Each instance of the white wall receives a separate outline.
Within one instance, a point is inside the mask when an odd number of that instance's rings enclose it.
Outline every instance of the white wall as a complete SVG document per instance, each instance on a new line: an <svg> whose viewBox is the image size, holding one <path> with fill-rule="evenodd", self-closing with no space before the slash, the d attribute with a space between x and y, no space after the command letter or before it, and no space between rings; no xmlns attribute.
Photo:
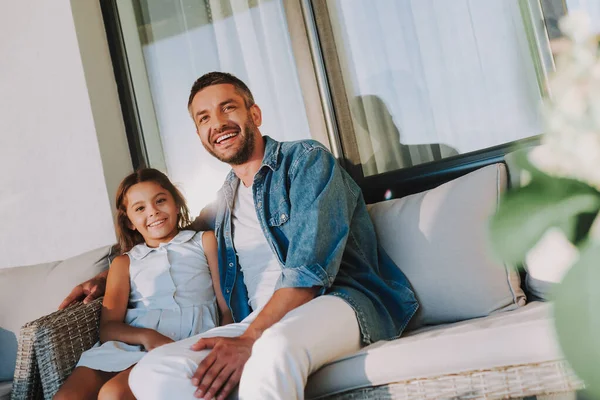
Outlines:
<svg viewBox="0 0 600 400"><path fill-rule="evenodd" d="M114 192L119 181L131 168L117 95L98 0L73 0L73 7L69 0L20 0L0 2L0 219L0 268L45 262L68 257L115 241L111 211Z"/></svg>

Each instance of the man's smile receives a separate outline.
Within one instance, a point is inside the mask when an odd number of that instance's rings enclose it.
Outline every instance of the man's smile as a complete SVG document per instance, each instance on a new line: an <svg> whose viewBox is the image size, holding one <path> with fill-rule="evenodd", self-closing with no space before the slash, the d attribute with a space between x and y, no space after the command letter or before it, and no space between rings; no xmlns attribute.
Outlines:
<svg viewBox="0 0 600 400"><path fill-rule="evenodd" d="M236 131L228 130L229 131L225 132L216 138L215 143L218 145L223 143L224 142L228 141L228 139L232 138L238 135L240 131Z"/></svg>

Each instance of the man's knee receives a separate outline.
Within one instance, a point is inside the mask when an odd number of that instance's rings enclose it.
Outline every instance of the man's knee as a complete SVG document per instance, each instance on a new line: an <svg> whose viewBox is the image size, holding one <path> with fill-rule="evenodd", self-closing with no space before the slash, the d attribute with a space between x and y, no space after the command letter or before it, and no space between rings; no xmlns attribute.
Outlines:
<svg viewBox="0 0 600 400"><path fill-rule="evenodd" d="M150 352L141 359L134 367L131 371L129 377L129 386L136 397L141 398L153 398L157 399L168 398L178 398L177 393L188 392L193 393L193 387L191 383L191 377L197 367L197 363L185 355L177 352L168 351L163 350L169 345L165 345Z"/></svg>

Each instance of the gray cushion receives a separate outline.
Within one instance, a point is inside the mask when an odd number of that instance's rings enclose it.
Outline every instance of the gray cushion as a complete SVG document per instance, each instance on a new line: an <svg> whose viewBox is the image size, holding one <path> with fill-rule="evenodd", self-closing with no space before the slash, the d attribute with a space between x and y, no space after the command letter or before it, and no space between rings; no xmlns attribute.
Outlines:
<svg viewBox="0 0 600 400"><path fill-rule="evenodd" d="M12 380L16 358L17 340L20 328L26 323L56 310L60 303L72 289L76 285L92 277L108 267L108 257L110 246L106 246L63 261L52 262L38 265L0 269L0 381Z"/></svg>
<svg viewBox="0 0 600 400"><path fill-rule="evenodd" d="M488 246L488 221L497 206L500 193L506 186L506 167L502 164L495 164L478 170L428 191L401 198L370 205L369 210L381 245L406 275L413 287L417 298L421 306L410 324L410 328L447 323L485 316L495 312L512 310L525 304L525 296L520 286L520 277L515 269L492 258Z"/></svg>

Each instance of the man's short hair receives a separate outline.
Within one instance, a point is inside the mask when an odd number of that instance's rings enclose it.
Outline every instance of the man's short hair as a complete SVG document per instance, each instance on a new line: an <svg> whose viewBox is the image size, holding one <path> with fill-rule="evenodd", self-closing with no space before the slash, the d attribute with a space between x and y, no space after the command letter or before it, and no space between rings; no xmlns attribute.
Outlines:
<svg viewBox="0 0 600 400"><path fill-rule="evenodd" d="M188 102L188 110L191 105L193 99L197 93L207 87L220 84L232 84L234 87L237 93L243 97L246 107L248 108L255 104L253 96L250 90L246 84L238 78L229 73L214 71L216 72L210 72L203 75L195 81L191 89Z"/></svg>

